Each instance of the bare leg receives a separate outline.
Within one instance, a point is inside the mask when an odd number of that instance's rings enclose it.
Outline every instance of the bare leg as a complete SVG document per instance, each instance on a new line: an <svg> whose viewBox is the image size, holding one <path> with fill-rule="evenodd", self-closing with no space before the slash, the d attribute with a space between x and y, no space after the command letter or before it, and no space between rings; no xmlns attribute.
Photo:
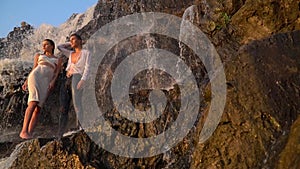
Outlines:
<svg viewBox="0 0 300 169"><path fill-rule="evenodd" d="M24 118L22 130L19 135L20 137L24 139L28 139L32 137L31 136L28 131L28 127L31 120L31 119L33 112L37 106L37 102L33 101L31 102L29 102L28 105L27 109L26 109Z"/></svg>
<svg viewBox="0 0 300 169"><path fill-rule="evenodd" d="M42 109L38 106L36 106L33 112L28 128L28 131L29 135L33 136L32 135L33 131L37 123L40 112L40 109Z"/></svg>

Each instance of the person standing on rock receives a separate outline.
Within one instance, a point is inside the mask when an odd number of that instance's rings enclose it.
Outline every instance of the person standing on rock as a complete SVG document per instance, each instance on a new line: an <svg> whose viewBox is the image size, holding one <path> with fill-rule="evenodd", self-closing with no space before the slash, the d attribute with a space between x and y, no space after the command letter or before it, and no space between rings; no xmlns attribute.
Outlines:
<svg viewBox="0 0 300 169"><path fill-rule="evenodd" d="M68 120L68 113L70 105L70 101L73 100L73 104L76 114L77 118L76 125L77 129L81 129L80 122L79 124L79 119L83 119L82 100L81 101L85 82L89 74L90 64L90 54L88 50L82 48L83 44L81 36L77 34L72 34L70 37L70 42L68 43L58 45L58 48L68 59L66 70L60 90L60 106L59 129L58 134L60 138L65 130Z"/></svg>
<svg viewBox="0 0 300 169"><path fill-rule="evenodd" d="M33 137L33 131L37 123L41 108L43 105L50 91L54 88L56 80L60 71L62 62L61 58L57 58L54 54L55 44L52 40L48 39L44 39L42 43L42 47L44 52L43 54L36 54L34 58L34 64L32 70L29 75L27 79L22 86L23 91L28 89L29 93L28 102L28 107L26 108L23 125L22 130L19 135L23 139L29 139Z"/></svg>

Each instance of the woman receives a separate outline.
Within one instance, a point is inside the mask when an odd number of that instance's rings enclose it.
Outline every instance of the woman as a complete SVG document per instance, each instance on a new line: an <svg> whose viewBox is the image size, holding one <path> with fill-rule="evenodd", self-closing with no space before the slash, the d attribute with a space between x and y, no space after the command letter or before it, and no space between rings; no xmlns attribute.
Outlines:
<svg viewBox="0 0 300 169"><path fill-rule="evenodd" d="M36 54L34 58L34 64L32 70L29 75L27 80L25 82L22 87L23 90L27 90L28 87L29 94L28 101L28 106L26 110L22 130L19 136L24 139L28 139L32 138L32 134L37 122L41 107L42 107L50 91L54 88L55 82L58 76L62 62L61 58L57 58L54 54L55 44L52 40L48 39L44 39L42 43L42 47L44 52L43 54Z"/></svg>
<svg viewBox="0 0 300 169"><path fill-rule="evenodd" d="M77 34L72 34L70 37L70 43L58 45L58 49L68 58L68 63L66 69L67 73L66 74L65 85L61 85L60 96L60 101L61 105L60 109L61 115L60 113L59 128L59 136L62 136L66 126L68 118L68 113L70 101L72 97L72 99L77 118L76 125L77 129L81 128L79 121L83 119L82 100L82 95L85 82L89 74L90 64L90 54L88 50L82 48L83 43L82 42L82 38ZM72 79L71 83L67 83L71 80ZM71 94L73 96L70 96L70 92Z"/></svg>

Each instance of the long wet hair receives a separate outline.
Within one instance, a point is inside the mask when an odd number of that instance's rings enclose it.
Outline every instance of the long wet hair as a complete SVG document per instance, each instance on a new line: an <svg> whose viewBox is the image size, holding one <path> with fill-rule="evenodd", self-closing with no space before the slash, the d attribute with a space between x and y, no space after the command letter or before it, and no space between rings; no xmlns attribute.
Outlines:
<svg viewBox="0 0 300 169"><path fill-rule="evenodd" d="M55 44L53 40L49 39L45 39L42 41L47 41L48 42L53 46L52 53L53 54L54 54L55 46ZM45 55L45 52L44 53Z"/></svg>

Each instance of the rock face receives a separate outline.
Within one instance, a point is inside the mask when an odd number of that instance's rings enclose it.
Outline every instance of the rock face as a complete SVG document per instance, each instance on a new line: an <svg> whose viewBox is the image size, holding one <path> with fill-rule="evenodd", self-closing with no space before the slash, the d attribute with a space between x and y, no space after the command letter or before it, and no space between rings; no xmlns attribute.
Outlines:
<svg viewBox="0 0 300 169"><path fill-rule="evenodd" d="M272 34L280 32L285 32L293 30L300 30L299 9L299 1L287 1L281 0L277 1L267 0L268 1L260 0L257 1L253 0L247 0L242 8L234 14L232 18L232 22L236 27L238 33L242 43L246 43L252 40L260 39L265 38Z"/></svg>
<svg viewBox="0 0 300 169"><path fill-rule="evenodd" d="M193 168L208 168L213 162L216 167L224 168L261 168L269 166L271 169L279 166L277 161L282 147L282 141L286 139L286 134L297 117L299 113L299 95L299 56L299 31L291 33L281 34L275 35L269 38L253 41L246 45L241 47L236 57L232 58L226 65L226 73L228 90L227 97L227 102L223 117L215 133L207 143L198 145L194 156L198 157L194 162ZM284 40L285 45L281 45ZM299 166L299 164L293 164Z"/></svg>
<svg viewBox="0 0 300 169"><path fill-rule="evenodd" d="M58 90L54 91L48 100L42 117L40 130L47 131L47 134L41 134L42 138L25 141L17 140L15 135L9 137L0 136L1 140L0 147L1 153L0 168L130 168L269 168L300 168L299 139L300 81L300 25L299 2L295 0L288 1L278 0L266 0L262 1L246 0L207 1L201 0L179 2L167 1L136 2L128 1L109 2L99 1L94 9L93 18L84 25L80 22L81 27L75 30L86 39L90 38L99 28L111 21L126 15L138 12L163 12L183 17L188 8L193 13L187 19L202 30L215 46L223 62L225 68L227 91L226 106L220 122L217 128L209 139L203 143L199 143L199 136L212 101L210 80L204 66L196 58L195 54L186 46L173 39L160 35L146 35L131 37L117 44L106 55L103 64L98 70L96 94L99 107L103 110L105 119L109 122L110 126L124 135L137 138L151 137L160 134L176 120L180 106L180 93L179 86L172 82L172 78L159 71L153 73L162 76L170 86L163 90L169 102L166 107L165 112L159 119L149 123L135 123L121 116L113 106L109 90L115 69L129 54L149 47L149 39L159 48L168 50L182 57L192 69L203 99L200 104L199 116L189 134L179 143L164 153L149 158L132 158L118 156L103 149L92 140L88 134L88 130L64 137L60 140L52 138L56 131L46 130L48 125L54 130L57 125L57 98ZM0 130L5 131L21 127L22 116L18 115L23 104L22 99L25 95L19 90L21 79L30 70L23 68L14 68L20 71L11 81L20 81L13 86L14 90L3 87L0 114L1 119L11 119L1 121ZM150 90L145 90L136 91L132 86L144 85L142 81L147 81L147 77L151 72L143 71L133 79L129 90L132 103L138 109L149 109ZM1 78L14 71L1 69ZM117 138L111 141L112 147L120 144ZM128 150L125 144L124 151ZM158 75L153 77L158 80ZM7 49L2 47L0 51Z"/></svg>

